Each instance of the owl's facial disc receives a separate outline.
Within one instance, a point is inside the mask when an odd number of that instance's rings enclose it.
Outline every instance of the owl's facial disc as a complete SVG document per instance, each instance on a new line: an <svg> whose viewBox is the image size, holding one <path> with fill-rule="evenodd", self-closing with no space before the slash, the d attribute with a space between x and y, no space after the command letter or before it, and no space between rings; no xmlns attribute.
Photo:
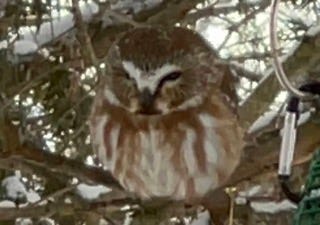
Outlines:
<svg viewBox="0 0 320 225"><path fill-rule="evenodd" d="M178 79L181 74L181 70L178 66L171 64L165 64L160 67L156 69L147 71L139 68L129 61L123 61L122 64L124 69L127 73L130 79L134 80L139 93L134 109L130 110L135 113L148 115L161 114L165 113L167 111L166 106L157 104L156 101L159 93L159 89L163 86L165 82L169 81L174 81Z"/></svg>

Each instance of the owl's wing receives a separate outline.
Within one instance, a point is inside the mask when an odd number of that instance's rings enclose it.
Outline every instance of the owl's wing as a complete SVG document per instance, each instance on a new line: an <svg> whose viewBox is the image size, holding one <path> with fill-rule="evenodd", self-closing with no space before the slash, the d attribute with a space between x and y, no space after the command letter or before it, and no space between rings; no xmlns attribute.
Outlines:
<svg viewBox="0 0 320 225"><path fill-rule="evenodd" d="M236 87L238 82L238 78L237 77L232 71L229 65L225 64L222 64L218 66L220 71L223 73L220 84L220 89L223 94L224 95L227 102L232 109L236 113L239 100L238 96L236 92Z"/></svg>

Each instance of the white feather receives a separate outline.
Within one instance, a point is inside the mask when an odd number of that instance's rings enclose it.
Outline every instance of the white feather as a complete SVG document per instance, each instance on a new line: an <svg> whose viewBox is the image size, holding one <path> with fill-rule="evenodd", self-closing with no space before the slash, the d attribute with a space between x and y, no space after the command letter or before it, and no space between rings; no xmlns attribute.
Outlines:
<svg viewBox="0 0 320 225"><path fill-rule="evenodd" d="M104 95L109 102L114 105L120 105L120 101L118 99L112 92L110 89L106 88L105 90L104 88Z"/></svg>
<svg viewBox="0 0 320 225"><path fill-rule="evenodd" d="M140 162L134 165L123 163L124 168L118 177L119 181L130 191L141 193L144 197L157 196L171 196L177 199L182 199L186 197L190 191L189 182L191 178L194 182L195 192L200 196L204 194L209 190L216 187L217 181L217 176L216 169L218 162L218 156L220 153L221 144L217 135L213 130L218 124L214 117L208 114L200 114L198 117L201 124L204 128L204 142L203 149L206 154L205 158L208 169L206 174L200 175L200 169L197 164L196 154L194 144L197 140L197 135L195 130L182 124L171 132L184 132L183 142L181 148L176 150L181 151L183 161L188 172L187 177L182 177L172 164L172 156L173 152L170 143L163 143L163 139L161 131L150 125L147 130L140 131L137 135L134 135L135 141L141 144L140 152L141 157ZM97 127L99 131L96 136L100 147L99 158L105 160L102 162L114 171L116 168L110 163L114 163L112 159L106 159L106 152L104 148L103 135L105 125L108 121L108 117L101 117ZM118 141L121 128L121 123L114 126L109 135L109 139L113 154L112 157L115 157L116 149L119 148ZM126 172L124 171L132 170L140 179L144 184L141 188L136 182L130 182ZM132 143L132 139L127 137L122 144L129 152ZM122 158L123 162L127 162L131 154L127 154Z"/></svg>
<svg viewBox="0 0 320 225"><path fill-rule="evenodd" d="M108 118L107 115L103 115L105 116L100 116L97 120L97 126L95 129L96 134L94 135L95 141L92 143L97 143L98 153L99 159L101 160L102 158L102 164L107 167L107 162L106 151L104 143L104 128L107 122L108 122Z"/></svg>
<svg viewBox="0 0 320 225"><path fill-rule="evenodd" d="M148 184L147 187L150 192L154 195L161 196L168 196L172 195L177 188L179 178L176 173L173 169L170 160L170 155L166 154L165 150L168 146L161 144L160 132L156 130L152 127L149 127L149 132L139 132L139 137L142 148L143 153L141 153L141 167L144 170L139 173L143 178L144 182Z"/></svg>
<svg viewBox="0 0 320 225"><path fill-rule="evenodd" d="M188 108L199 106L203 101L203 97L201 96L195 96L185 101L177 107L177 111L180 110L181 110L190 109Z"/></svg>
<svg viewBox="0 0 320 225"><path fill-rule="evenodd" d="M215 174L210 174L210 176L207 176L194 178L195 189L196 193L200 193L203 194L207 192L214 187L214 181L217 179Z"/></svg>
<svg viewBox="0 0 320 225"><path fill-rule="evenodd" d="M141 148L143 150L150 149L150 145L149 138L147 133L143 131L140 131L139 134L140 138Z"/></svg>
<svg viewBox="0 0 320 225"><path fill-rule="evenodd" d="M121 125L117 124L112 128L110 135L110 144L112 153L112 157L113 158L109 159L109 163L110 161L109 165L108 165L111 170L114 170L115 168L115 162L117 157L116 156L118 151L117 151L119 136L120 130L120 126Z"/></svg>
<svg viewBox="0 0 320 225"><path fill-rule="evenodd" d="M203 113L199 114L199 117L200 121L204 127L215 127L217 123L215 119L210 115L207 113Z"/></svg>
<svg viewBox="0 0 320 225"><path fill-rule="evenodd" d="M219 149L222 148L220 141L218 140L218 136L214 129L213 128L217 126L217 121L210 115L206 113L203 113L199 115L199 119L205 129L205 138L204 147L207 159L210 163L217 164L218 156Z"/></svg>
<svg viewBox="0 0 320 225"><path fill-rule="evenodd" d="M189 128L185 128L186 135L183 141L182 147L181 149L183 152L184 158L188 171L190 175L195 175L197 172L198 171L196 159L194 149L194 143L196 139L196 135L195 131Z"/></svg>
<svg viewBox="0 0 320 225"><path fill-rule="evenodd" d="M187 185L185 181L181 180L179 180L179 185L177 191L178 192L174 194L178 195L176 197L177 199L181 199L185 198L186 194L186 185Z"/></svg>
<svg viewBox="0 0 320 225"><path fill-rule="evenodd" d="M216 165L218 160L218 155L217 142L212 140L216 139L213 137L217 134L212 133L210 136L207 133L205 136L205 142L204 146L206 155L206 159L211 163L212 163Z"/></svg>

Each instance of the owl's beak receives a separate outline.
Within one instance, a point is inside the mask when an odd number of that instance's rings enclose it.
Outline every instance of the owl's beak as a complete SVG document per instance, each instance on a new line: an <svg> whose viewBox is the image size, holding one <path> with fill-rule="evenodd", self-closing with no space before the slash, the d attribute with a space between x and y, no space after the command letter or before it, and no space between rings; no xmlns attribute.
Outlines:
<svg viewBox="0 0 320 225"><path fill-rule="evenodd" d="M139 99L140 107L139 113L144 114L156 114L160 113L154 108L154 101L155 97L151 92L149 89L145 88L141 93Z"/></svg>
<svg viewBox="0 0 320 225"><path fill-rule="evenodd" d="M142 108L151 108L153 104L154 100L154 96L153 95L149 89L145 88L145 90L144 88L140 95L139 101Z"/></svg>

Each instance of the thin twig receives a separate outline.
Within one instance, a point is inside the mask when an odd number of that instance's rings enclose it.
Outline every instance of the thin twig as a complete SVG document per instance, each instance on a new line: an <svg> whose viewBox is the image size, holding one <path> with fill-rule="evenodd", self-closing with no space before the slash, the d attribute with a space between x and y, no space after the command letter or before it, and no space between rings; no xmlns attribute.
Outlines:
<svg viewBox="0 0 320 225"><path fill-rule="evenodd" d="M67 69L67 65L65 64L60 64L56 66L51 68L51 69L44 73L38 76L34 79L29 82L16 93L13 96L13 97L5 101L5 102L0 110L0 114L2 112L14 102L14 100L15 96L20 95L34 87L39 84L42 80L43 79L51 74L55 71L62 69Z"/></svg>
<svg viewBox="0 0 320 225"><path fill-rule="evenodd" d="M32 207L38 205L39 205L45 201L51 198L56 198L63 195L68 192L72 191L78 184L74 184L70 185L55 192L50 194L44 198L31 204L30 203L30 207Z"/></svg>
<svg viewBox="0 0 320 225"><path fill-rule="evenodd" d="M97 70L99 76L103 76L105 74L105 70L104 69L100 67L99 61L96 56L94 49L91 42L91 39L87 31L86 25L82 17L80 9L78 0L72 0L74 18L75 22L75 25L78 30L77 34L79 41L83 47L81 50L83 54L83 57L93 65ZM110 66L106 61L106 69L110 71Z"/></svg>
<svg viewBox="0 0 320 225"><path fill-rule="evenodd" d="M145 24L141 23L139 23L135 21L127 16L121 13L106 8L105 10L104 8L104 13L108 14L112 17L119 21L119 22L128 24L133 26L134 27L142 27L146 26Z"/></svg>

